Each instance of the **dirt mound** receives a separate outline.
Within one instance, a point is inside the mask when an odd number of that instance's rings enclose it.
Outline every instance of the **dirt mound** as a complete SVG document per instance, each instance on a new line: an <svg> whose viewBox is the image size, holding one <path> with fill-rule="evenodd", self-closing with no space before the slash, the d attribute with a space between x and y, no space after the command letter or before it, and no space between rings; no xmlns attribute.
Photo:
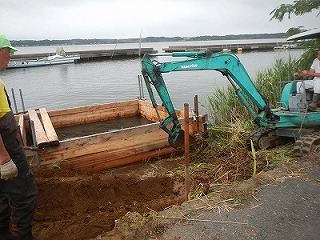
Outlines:
<svg viewBox="0 0 320 240"><path fill-rule="evenodd" d="M52 239L89 239L95 237L103 232L111 231L114 227L115 221L128 212L134 212L143 213L152 210L159 211L170 205L182 203L182 198L179 194L179 189L175 188L175 179L168 177L151 177L143 179L138 177L129 175L112 173L105 173L90 175L85 173L55 169L34 170L39 190L39 194L37 206L34 219L34 233L37 238L41 240Z"/></svg>
<svg viewBox="0 0 320 240"><path fill-rule="evenodd" d="M53 169L35 168L34 172L39 190L39 195L33 225L33 231L38 240L61 239L76 240L95 238L114 229L116 221L126 215L133 216L135 224L146 220L148 214L162 210L173 205L179 205L185 200L184 189L184 169L183 158L175 158L143 163L128 167L99 173L87 173L61 169ZM216 158L209 158L205 156L196 155L196 160L190 165L191 177L191 186L192 194L206 194L212 184L229 183L249 178L252 170L246 155L242 156L238 154L237 157L223 156ZM207 158L207 162L202 160Z"/></svg>

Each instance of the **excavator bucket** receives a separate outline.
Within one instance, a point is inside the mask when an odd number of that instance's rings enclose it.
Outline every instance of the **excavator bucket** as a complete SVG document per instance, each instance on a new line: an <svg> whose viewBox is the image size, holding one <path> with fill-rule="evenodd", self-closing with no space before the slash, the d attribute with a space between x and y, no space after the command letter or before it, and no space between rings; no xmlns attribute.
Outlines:
<svg viewBox="0 0 320 240"><path fill-rule="evenodd" d="M181 129L180 128L179 134L175 141L171 141L173 140L169 137L168 141L170 145L171 146L176 149L179 150L184 150L185 144L185 132ZM189 145L190 149L193 149L199 146L199 142L195 136L191 135L189 135Z"/></svg>

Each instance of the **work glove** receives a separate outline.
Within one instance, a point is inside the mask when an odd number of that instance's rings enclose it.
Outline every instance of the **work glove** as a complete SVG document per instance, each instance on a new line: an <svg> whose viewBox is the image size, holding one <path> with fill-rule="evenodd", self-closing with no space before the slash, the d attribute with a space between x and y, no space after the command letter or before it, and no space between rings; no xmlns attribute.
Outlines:
<svg viewBox="0 0 320 240"><path fill-rule="evenodd" d="M16 177L18 174L18 170L15 164L11 158L11 160L4 164L0 165L0 178L4 180L9 180Z"/></svg>

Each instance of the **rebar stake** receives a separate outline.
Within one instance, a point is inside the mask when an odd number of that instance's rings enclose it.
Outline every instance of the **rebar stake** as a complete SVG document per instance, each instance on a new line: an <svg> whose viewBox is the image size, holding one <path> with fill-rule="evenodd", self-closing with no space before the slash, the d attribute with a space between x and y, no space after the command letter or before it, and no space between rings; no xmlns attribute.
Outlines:
<svg viewBox="0 0 320 240"><path fill-rule="evenodd" d="M189 169L190 161L190 150L189 129L189 104L185 103L184 106L184 150L185 170L185 201L189 201L190 183L190 173Z"/></svg>

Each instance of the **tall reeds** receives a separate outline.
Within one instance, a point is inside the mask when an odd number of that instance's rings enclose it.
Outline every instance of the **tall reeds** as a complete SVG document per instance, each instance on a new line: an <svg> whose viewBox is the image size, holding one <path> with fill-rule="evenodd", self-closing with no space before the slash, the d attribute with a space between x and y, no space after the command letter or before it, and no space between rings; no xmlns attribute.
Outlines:
<svg viewBox="0 0 320 240"><path fill-rule="evenodd" d="M297 59L290 58L286 61L282 59L277 59L272 67L263 71L258 72L255 80L253 80L258 90L261 94L268 102L271 108L276 108L280 106L281 93L284 86L287 82L292 81L294 72L301 68ZM225 90L221 89L217 89L215 93L208 100L209 104L209 114L215 125L222 126L233 124L235 121L243 123L243 128L246 129L255 127L251 116L245 107L236 95L234 89L230 86ZM251 99L247 99L250 103Z"/></svg>
<svg viewBox="0 0 320 240"><path fill-rule="evenodd" d="M230 156L226 159L228 168L236 165L236 170L233 175L237 175L241 172L241 176L251 177L266 169L275 159L279 159L281 154L285 154L289 159L290 154L289 150L285 148L280 148L275 156L269 154L269 151L261 151L257 152L251 146L251 155L248 151L248 143L249 133L257 127L249 113L236 94L233 88L230 85L226 90L218 89L209 100L209 114L211 119L213 119L213 123L209 131L212 138L212 142L207 149L206 155L211 156ZM279 59L275 61L274 65L270 68L260 72L256 76L254 83L256 87L261 94L268 102L271 109L279 107L283 87L289 81L293 80L294 72L301 69L300 63L298 59L289 58L288 60ZM250 104L251 100L247 99Z"/></svg>

